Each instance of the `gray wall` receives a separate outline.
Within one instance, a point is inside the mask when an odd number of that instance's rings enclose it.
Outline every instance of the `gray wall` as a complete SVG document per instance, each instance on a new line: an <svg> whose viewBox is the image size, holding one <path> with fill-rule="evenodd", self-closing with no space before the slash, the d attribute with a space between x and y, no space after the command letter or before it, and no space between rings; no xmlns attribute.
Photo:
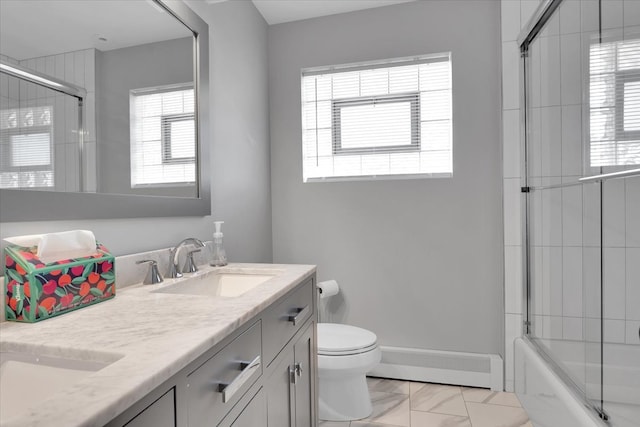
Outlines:
<svg viewBox="0 0 640 427"><path fill-rule="evenodd" d="M208 5L203 2L193 1L188 4L209 23L210 39L210 63L212 139L212 200L213 218L225 220L226 248L231 261L271 262L272 258L269 150L269 134L267 88L267 25L251 2L235 1L222 4ZM118 255L171 246L186 236L193 236L209 240L213 231L212 217L190 218L150 218L106 220L26 222L0 223L0 238L16 235L59 231L77 228L91 229L103 243ZM69 209L82 209L82 206L69 206Z"/></svg>
<svg viewBox="0 0 640 427"><path fill-rule="evenodd" d="M373 330L382 345L502 354L503 307L500 118L500 3L493 1L421 1L269 27L269 72L274 262L317 263L319 280L337 278L342 288L343 294L328 305L333 319ZM300 68L432 53L452 51L453 81L453 178L302 184L301 158Z"/></svg>
<svg viewBox="0 0 640 427"><path fill-rule="evenodd" d="M179 39L169 40L102 52L97 57L96 66L98 78L96 92L98 120L98 162L99 174L98 191L102 193L137 194L146 194L187 197L195 197L196 193L195 186L177 186L161 188L152 187L131 189L130 157L130 90L136 89L193 82L193 37Z"/></svg>

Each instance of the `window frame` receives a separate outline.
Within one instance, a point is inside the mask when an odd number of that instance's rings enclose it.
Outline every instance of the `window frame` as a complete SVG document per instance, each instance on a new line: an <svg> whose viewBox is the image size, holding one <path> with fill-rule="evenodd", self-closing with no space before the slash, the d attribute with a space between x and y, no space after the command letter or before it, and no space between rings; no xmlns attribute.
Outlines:
<svg viewBox="0 0 640 427"><path fill-rule="evenodd" d="M362 154L407 152L420 151L421 147L421 136L420 132L421 128L420 113L420 92L411 92L407 93L358 97L342 99L335 99L331 100L332 128L332 147L333 155L343 155ZM396 103L405 103L410 102L411 143L407 145L398 145L372 146L353 148L343 148L341 142L342 119L341 109L346 107Z"/></svg>
<svg viewBox="0 0 640 427"><path fill-rule="evenodd" d="M0 132L0 138L3 141L0 145L0 169L4 172L33 171L53 171L53 166L54 154L53 145L52 130L50 125L41 125L39 126L25 127L19 128L5 129ZM25 136L33 134L47 134L49 137L49 156L50 162L45 165L39 165L17 166L13 165L12 161L13 155L13 144L11 140L13 136Z"/></svg>
<svg viewBox="0 0 640 427"><path fill-rule="evenodd" d="M614 76L615 80L615 99L622 102L616 102L614 113L616 143L620 141L631 141L640 140L640 130L632 131L625 131L624 126L624 117L625 107L624 88L626 83L640 82L640 69L632 69L634 70L616 71Z"/></svg>
<svg viewBox="0 0 640 427"><path fill-rule="evenodd" d="M134 170L133 172L134 159L132 153L130 156L130 188L134 190L138 188L170 188L186 186L191 186L198 181L198 157L172 159L170 152L166 152L167 142L165 137L167 122L176 121L171 117L180 117L185 118L189 117L194 121L195 133L194 142L196 145L196 153L199 152L198 134L199 130L196 120L197 109L195 107L193 112L189 113L161 114L155 117L160 117L160 166L172 167L170 165L189 165L193 164L196 169L194 179L192 180L155 182L134 182ZM149 118L146 116L137 117L135 107L136 99L141 96L158 95L173 92L193 91L195 98L196 94L194 84L190 82L181 83L142 88L131 89L129 92L130 124L129 144L130 150L134 147L134 138L133 127L138 126L137 119ZM141 140L135 140L136 147L142 147ZM144 164L142 167L138 166L138 171L144 170Z"/></svg>
<svg viewBox="0 0 640 427"><path fill-rule="evenodd" d="M171 124L175 122L185 121L189 121L193 122L194 128L195 131L195 117L194 113L180 113L182 114L161 115L161 123L160 127L161 131L161 139L162 161L163 164L174 164L195 163L195 156L191 157L178 157L174 158L171 154Z"/></svg>

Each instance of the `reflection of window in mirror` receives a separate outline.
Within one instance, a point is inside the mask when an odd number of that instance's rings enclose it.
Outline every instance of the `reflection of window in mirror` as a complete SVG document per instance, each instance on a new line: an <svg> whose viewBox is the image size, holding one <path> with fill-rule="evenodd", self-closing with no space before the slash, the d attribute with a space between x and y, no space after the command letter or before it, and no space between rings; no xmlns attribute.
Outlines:
<svg viewBox="0 0 640 427"><path fill-rule="evenodd" d="M54 180L52 134L53 130L52 121L52 105L45 106L5 109L0 111L0 188L13 188L46 189L54 186Z"/></svg>
<svg viewBox="0 0 640 427"><path fill-rule="evenodd" d="M131 119L130 135L131 153L131 188L153 186L182 185L193 185L195 181L195 159L196 149L195 140L194 95L192 83L151 88L138 89L130 91Z"/></svg>
<svg viewBox="0 0 640 427"><path fill-rule="evenodd" d="M591 45L589 58L590 92L590 165L594 167L640 165L640 38L608 42Z"/></svg>

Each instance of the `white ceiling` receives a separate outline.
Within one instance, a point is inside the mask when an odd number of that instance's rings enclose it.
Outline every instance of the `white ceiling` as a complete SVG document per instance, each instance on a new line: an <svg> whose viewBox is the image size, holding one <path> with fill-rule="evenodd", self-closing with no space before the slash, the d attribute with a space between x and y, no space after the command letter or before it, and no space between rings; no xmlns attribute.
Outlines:
<svg viewBox="0 0 640 427"><path fill-rule="evenodd" d="M253 0L255 5L269 25L343 13L403 3L416 0Z"/></svg>
<svg viewBox="0 0 640 427"><path fill-rule="evenodd" d="M0 53L18 60L80 50L94 47L104 51L142 44L191 36L191 32L174 18L149 0L92 0L88 1L68 0L0 0Z"/></svg>
<svg viewBox="0 0 640 427"><path fill-rule="evenodd" d="M0 0L0 53L18 60L80 50L94 47L104 51L153 42L191 36L189 31L150 0ZM252 0L269 25L408 2L413 0ZM203 0L210 5L227 0Z"/></svg>

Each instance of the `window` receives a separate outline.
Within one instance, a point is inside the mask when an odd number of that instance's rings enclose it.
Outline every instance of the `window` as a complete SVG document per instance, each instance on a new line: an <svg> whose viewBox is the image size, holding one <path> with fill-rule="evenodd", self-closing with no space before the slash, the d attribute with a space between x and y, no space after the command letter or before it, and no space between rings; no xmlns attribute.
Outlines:
<svg viewBox="0 0 640 427"><path fill-rule="evenodd" d="M193 114L180 114L172 115L162 116L161 120L162 126L162 145L163 163L193 163L195 160L195 126Z"/></svg>
<svg viewBox="0 0 640 427"><path fill-rule="evenodd" d="M391 178L398 177L448 177L452 175L452 94L450 53L418 57L302 70L303 178L305 182L329 180Z"/></svg>
<svg viewBox="0 0 640 427"><path fill-rule="evenodd" d="M194 108L194 94L192 84L132 90L130 95L131 115L131 187L179 185L189 185L195 183L196 175L195 165L196 149L196 140Z"/></svg>
<svg viewBox="0 0 640 427"><path fill-rule="evenodd" d="M640 39L632 39L623 41L608 42L591 45L590 51L590 166L595 167L638 165L640 161Z"/></svg>
<svg viewBox="0 0 640 427"><path fill-rule="evenodd" d="M46 188L54 186L53 154L52 134L53 130L52 119L53 106L38 106L9 109L0 111L0 188Z"/></svg>

